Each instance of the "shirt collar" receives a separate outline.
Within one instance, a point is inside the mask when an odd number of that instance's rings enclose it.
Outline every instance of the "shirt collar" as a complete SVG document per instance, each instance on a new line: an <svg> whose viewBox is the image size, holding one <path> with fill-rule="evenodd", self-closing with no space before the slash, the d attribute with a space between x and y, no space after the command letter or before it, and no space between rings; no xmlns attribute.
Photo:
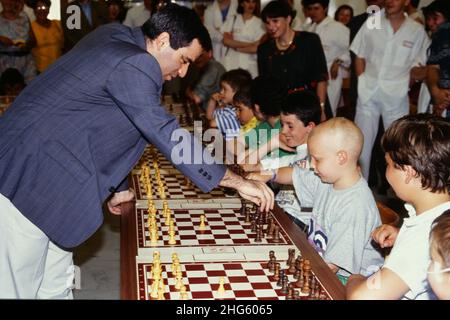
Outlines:
<svg viewBox="0 0 450 320"><path fill-rule="evenodd" d="M306 143L301 145L300 145L296 147L296 152L299 153L303 151L307 150L307 145Z"/></svg>
<svg viewBox="0 0 450 320"><path fill-rule="evenodd" d="M404 205L405 208L408 212L409 218L405 218L403 225L407 227L412 227L424 223L428 221L433 220L445 211L450 208L450 201L441 204L435 207L428 210L417 216L415 209L412 205L408 203Z"/></svg>

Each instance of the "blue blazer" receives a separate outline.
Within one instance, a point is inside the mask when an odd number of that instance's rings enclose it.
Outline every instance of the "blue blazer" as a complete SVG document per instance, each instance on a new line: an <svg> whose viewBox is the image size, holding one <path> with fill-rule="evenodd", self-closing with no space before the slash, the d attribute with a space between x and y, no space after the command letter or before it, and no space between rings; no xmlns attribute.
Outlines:
<svg viewBox="0 0 450 320"><path fill-rule="evenodd" d="M179 141L171 141L172 132L180 127L175 117L167 113L160 103L160 97L163 80L159 64L145 49L145 40L140 28L133 29L117 24L109 24L95 30L30 84L14 102L0 120L0 193L6 197L33 223L49 236L51 240L62 247L71 248L80 244L96 231L103 221L102 204L109 195L117 189L140 158L147 144L152 143L170 160L173 147L180 147ZM215 187L224 176L225 166L214 164L210 156L204 157L201 164L182 164L175 166L206 193ZM182 140L190 146L190 156L203 154L201 145L193 139Z"/></svg>

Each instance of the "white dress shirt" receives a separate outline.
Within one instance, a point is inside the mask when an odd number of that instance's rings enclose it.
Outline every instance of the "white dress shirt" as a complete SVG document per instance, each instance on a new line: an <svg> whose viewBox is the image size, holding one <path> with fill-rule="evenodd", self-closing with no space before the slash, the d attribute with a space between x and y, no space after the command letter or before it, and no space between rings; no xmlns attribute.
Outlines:
<svg viewBox="0 0 450 320"><path fill-rule="evenodd" d="M367 22L363 25L353 41L350 48L358 57L365 59L365 70L358 80L358 95L363 103L367 102L379 87L388 96L399 98L406 96L408 91L411 68L420 64L425 65L427 58L427 50L430 43L423 26L407 17L395 34L390 23L382 10L380 13L380 28L370 28Z"/></svg>

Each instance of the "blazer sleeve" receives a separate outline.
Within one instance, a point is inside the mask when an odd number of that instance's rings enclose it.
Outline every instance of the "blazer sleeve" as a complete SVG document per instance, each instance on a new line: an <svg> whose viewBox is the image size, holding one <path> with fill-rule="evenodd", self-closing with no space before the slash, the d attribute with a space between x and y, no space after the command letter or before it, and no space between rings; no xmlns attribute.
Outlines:
<svg viewBox="0 0 450 320"><path fill-rule="evenodd" d="M219 184L225 173L226 168L222 165L216 164L215 160L208 152L204 152L201 143L184 129L180 128L178 122L174 116L170 115L160 103L160 95L162 83L162 77L160 67L154 58L147 53L143 53L130 56L117 65L108 78L106 88L108 93L119 107L147 140L156 146L181 172L187 176L204 192L208 192Z"/></svg>

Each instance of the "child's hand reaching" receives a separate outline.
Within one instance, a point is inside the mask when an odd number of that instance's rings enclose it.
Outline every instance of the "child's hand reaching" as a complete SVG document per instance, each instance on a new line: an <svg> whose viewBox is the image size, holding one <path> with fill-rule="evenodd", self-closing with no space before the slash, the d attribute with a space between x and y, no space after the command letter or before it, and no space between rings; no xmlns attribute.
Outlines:
<svg viewBox="0 0 450 320"><path fill-rule="evenodd" d="M377 242L380 246L381 248L392 247L394 244L396 239L399 232L399 229L395 227L388 225L383 224L383 225L377 228L373 231L371 235L373 240Z"/></svg>

